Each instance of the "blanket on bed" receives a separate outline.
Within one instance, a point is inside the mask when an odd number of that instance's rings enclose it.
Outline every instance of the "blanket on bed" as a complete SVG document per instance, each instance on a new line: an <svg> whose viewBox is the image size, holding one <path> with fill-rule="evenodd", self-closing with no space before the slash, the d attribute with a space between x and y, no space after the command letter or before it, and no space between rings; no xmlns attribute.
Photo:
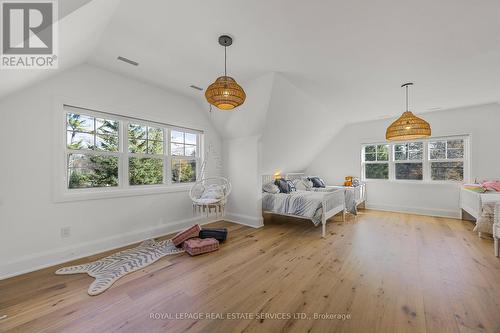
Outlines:
<svg viewBox="0 0 500 333"><path fill-rule="evenodd" d="M356 195L356 191L360 190L356 188L347 188L345 191L345 203L346 211L352 213L353 215L357 215ZM342 187L327 186L323 188L316 188L314 187L306 189L309 191L318 192L333 192L338 190Z"/></svg>
<svg viewBox="0 0 500 333"><path fill-rule="evenodd" d="M322 215L322 201L325 193L306 191L295 191L288 194L282 193L273 194L269 193L263 193L262 208L263 210L280 214L286 214L300 216L312 220L315 226L321 223Z"/></svg>

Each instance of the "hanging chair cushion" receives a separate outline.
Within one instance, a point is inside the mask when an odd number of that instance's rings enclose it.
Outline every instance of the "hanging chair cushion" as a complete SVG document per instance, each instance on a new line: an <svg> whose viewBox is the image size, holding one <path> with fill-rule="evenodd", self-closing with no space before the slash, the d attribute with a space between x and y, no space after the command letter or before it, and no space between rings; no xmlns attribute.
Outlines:
<svg viewBox="0 0 500 333"><path fill-rule="evenodd" d="M185 241L189 239L194 237L198 237L201 227L197 224L194 225L180 232L175 236L172 239L172 241L175 246L179 246L180 245Z"/></svg>
<svg viewBox="0 0 500 333"><path fill-rule="evenodd" d="M218 203L222 200L218 199L197 199L192 201L198 205L213 205Z"/></svg>
<svg viewBox="0 0 500 333"><path fill-rule="evenodd" d="M205 189L200 198L201 199L220 199L224 197L224 190L223 186L215 184L211 184Z"/></svg>

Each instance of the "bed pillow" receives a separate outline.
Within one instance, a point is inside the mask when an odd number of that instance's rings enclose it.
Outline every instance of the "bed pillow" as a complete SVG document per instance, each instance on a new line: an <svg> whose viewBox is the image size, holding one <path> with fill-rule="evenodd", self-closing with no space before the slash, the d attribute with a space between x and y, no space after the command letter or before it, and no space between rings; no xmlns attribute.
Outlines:
<svg viewBox="0 0 500 333"><path fill-rule="evenodd" d="M297 179L293 180L293 185L295 186L296 190L300 190L305 191L312 187L312 182L309 187L309 182L308 180L300 179Z"/></svg>
<svg viewBox="0 0 500 333"><path fill-rule="evenodd" d="M289 191L292 192L297 190L295 185L294 184L292 180L286 180L286 183L287 181L289 187Z"/></svg>
<svg viewBox="0 0 500 333"><path fill-rule="evenodd" d="M274 183L279 189L281 194L282 193L290 193L290 190L288 182L284 179L282 178L278 178L280 179L276 179Z"/></svg>
<svg viewBox="0 0 500 333"><path fill-rule="evenodd" d="M262 186L263 193L264 192L265 192L273 194L280 193L280 190L278 186L273 183L267 183Z"/></svg>
<svg viewBox="0 0 500 333"><path fill-rule="evenodd" d="M314 188L325 188L326 186L324 182L321 178L317 177L311 177L307 178L312 182Z"/></svg>

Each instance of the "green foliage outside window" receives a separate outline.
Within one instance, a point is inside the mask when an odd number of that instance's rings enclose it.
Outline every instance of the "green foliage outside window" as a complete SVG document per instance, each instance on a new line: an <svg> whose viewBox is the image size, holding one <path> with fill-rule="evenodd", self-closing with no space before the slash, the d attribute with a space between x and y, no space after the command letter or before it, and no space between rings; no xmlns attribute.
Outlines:
<svg viewBox="0 0 500 333"><path fill-rule="evenodd" d="M381 163L379 164L366 164L365 167L365 178L370 179L388 179L389 177L389 165L385 163Z"/></svg>
<svg viewBox="0 0 500 333"><path fill-rule="evenodd" d="M142 185L163 184L163 159L151 158L141 158L133 157L129 159L129 181L130 185Z"/></svg>
<svg viewBox="0 0 500 333"><path fill-rule="evenodd" d="M196 161L192 160L172 160L172 182L176 183L195 182L196 180Z"/></svg>
<svg viewBox="0 0 500 333"><path fill-rule="evenodd" d="M104 119L100 119L71 113L67 113L67 145L69 149L78 150L111 151L118 151L118 122ZM118 157L89 154L75 154L68 155L68 185L69 189L78 188L103 187L118 186Z"/></svg>
<svg viewBox="0 0 500 333"><path fill-rule="evenodd" d="M66 113L67 148L75 152L70 152L67 157L68 189L118 186L119 157L115 155L101 152L119 152L119 122L117 121L72 113ZM127 130L128 139L124 148L133 155L128 159L129 179L129 185L146 185L161 184L165 183L164 174L164 130L158 127L136 124L129 124ZM197 134L172 131L172 155L196 157ZM180 158L173 158L171 166L172 183L183 183L196 181L196 160L187 160ZM174 145L178 146L174 152Z"/></svg>

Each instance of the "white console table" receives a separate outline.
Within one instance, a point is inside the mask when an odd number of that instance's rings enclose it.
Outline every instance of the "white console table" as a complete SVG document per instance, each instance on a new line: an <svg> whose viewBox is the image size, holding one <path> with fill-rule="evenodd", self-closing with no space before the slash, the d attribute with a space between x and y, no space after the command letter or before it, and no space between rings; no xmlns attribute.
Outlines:
<svg viewBox="0 0 500 333"><path fill-rule="evenodd" d="M493 192L479 193L469 190L462 188L460 194L460 207L462 210L462 217L464 220L464 211L477 220L481 216L483 204L493 202L498 202L495 209L495 221L493 225L493 230L494 248L495 256L499 257L500 255L499 249L500 229L500 192ZM481 233L479 233L479 237L481 237Z"/></svg>
<svg viewBox="0 0 500 333"><path fill-rule="evenodd" d="M500 251L499 247L500 237L500 203L495 206L495 221L493 227L494 248L495 255L496 257L500 257Z"/></svg>
<svg viewBox="0 0 500 333"><path fill-rule="evenodd" d="M500 192L490 192L480 193L469 190L462 188L460 194L460 207L462 210L462 219L464 210L466 212L477 220L480 216L482 212L482 204L490 202L500 202Z"/></svg>

